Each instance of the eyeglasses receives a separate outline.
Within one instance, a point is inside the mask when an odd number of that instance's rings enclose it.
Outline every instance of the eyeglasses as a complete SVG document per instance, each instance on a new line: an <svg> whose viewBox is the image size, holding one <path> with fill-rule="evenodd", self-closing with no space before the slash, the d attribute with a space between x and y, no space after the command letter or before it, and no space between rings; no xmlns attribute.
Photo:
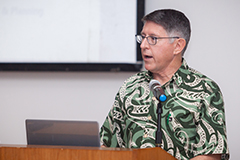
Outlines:
<svg viewBox="0 0 240 160"><path fill-rule="evenodd" d="M155 45L157 43L157 39L170 39L174 38L178 39L181 37L161 37L147 36L148 37L141 35L135 35L136 39L136 40L140 45L145 37L150 45Z"/></svg>

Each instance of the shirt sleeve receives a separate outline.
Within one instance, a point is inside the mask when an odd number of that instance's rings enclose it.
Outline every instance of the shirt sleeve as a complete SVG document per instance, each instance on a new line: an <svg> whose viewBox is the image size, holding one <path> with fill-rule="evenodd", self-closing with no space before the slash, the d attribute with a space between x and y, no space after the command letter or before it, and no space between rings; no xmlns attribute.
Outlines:
<svg viewBox="0 0 240 160"><path fill-rule="evenodd" d="M217 86L216 89L212 91L212 93L206 96L207 97L203 99L202 107L201 105L200 111L199 122L198 120L196 124L197 126L197 131L196 142L197 142L193 147L194 154L195 156L199 155L210 154L222 154L222 159L228 159L229 155L228 147L227 142L226 130L225 119L224 104L222 95Z"/></svg>
<svg viewBox="0 0 240 160"><path fill-rule="evenodd" d="M122 126L123 118L123 113L121 108L121 104L122 104L120 100L119 93L118 93L115 98L115 100L112 108L109 112L100 130L100 138L101 144L107 147L118 147L125 148L124 145L125 147L123 140L123 124Z"/></svg>

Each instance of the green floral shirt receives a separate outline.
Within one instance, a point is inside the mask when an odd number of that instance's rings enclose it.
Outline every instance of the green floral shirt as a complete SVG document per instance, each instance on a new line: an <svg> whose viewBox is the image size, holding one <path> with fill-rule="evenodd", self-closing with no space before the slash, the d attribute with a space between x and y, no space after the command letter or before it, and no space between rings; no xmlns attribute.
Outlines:
<svg viewBox="0 0 240 160"><path fill-rule="evenodd" d="M192 158L198 155L209 154L222 154L222 159L228 159L228 148L226 136L225 116L223 98L219 88L215 82L198 72L188 67L184 59L182 64L178 71L174 74L170 81L163 85L162 87L167 97L166 101L162 103L161 125L162 137L162 148L175 157L182 160ZM149 88L149 83L153 78L151 72L147 71L143 71L136 74L127 79L119 90L115 98L115 101L101 129L100 134L101 143L107 147L140 148L155 147L155 135L157 127L157 115L156 111L158 102Z"/></svg>

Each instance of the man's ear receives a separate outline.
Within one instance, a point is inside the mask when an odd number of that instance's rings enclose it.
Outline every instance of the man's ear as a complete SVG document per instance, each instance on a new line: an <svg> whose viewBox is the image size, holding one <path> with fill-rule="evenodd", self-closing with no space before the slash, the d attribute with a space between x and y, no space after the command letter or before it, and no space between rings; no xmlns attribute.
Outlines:
<svg viewBox="0 0 240 160"><path fill-rule="evenodd" d="M175 43L175 49L174 54L177 54L175 55L180 54L182 53L182 51L186 45L186 43L185 39L181 38L180 38L176 40Z"/></svg>

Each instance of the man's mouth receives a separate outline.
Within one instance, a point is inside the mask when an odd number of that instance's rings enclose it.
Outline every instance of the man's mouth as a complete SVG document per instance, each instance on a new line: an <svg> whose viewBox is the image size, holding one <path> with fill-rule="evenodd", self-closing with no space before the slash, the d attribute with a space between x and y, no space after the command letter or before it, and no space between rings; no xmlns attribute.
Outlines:
<svg viewBox="0 0 240 160"><path fill-rule="evenodd" d="M152 56L144 55L144 59L149 59L154 58Z"/></svg>

